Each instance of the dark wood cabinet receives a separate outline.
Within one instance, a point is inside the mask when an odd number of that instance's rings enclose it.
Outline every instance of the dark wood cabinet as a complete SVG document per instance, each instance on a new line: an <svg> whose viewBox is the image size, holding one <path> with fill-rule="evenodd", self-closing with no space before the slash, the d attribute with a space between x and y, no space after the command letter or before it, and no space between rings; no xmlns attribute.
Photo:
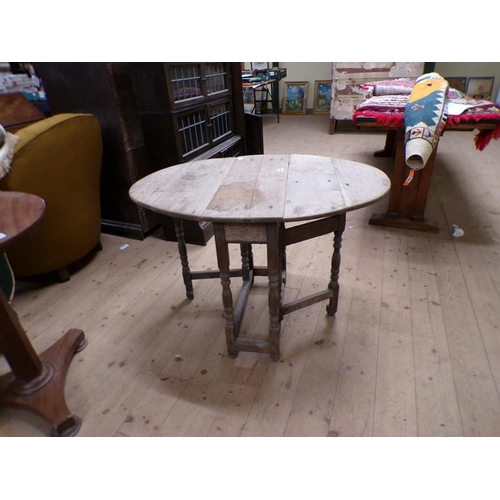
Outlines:
<svg viewBox="0 0 500 500"><path fill-rule="evenodd" d="M102 129L104 146L101 190L103 231L142 238L163 223L165 238L176 241L175 233L171 219L161 217L135 205L128 196L128 190L135 181L159 169L177 164L200 159L263 153L262 124L251 122L251 151L247 146L245 118L240 63L207 63L203 62L177 63L156 62L132 63L36 63L35 67L42 80L52 114L67 112L91 113L98 117ZM185 222L186 243L205 244L212 235L211 224Z"/></svg>
<svg viewBox="0 0 500 500"><path fill-rule="evenodd" d="M131 71L138 110L141 120L150 162L154 165L159 165L183 163L201 157L212 157L226 150L226 156L246 151L244 133L243 108L240 68L237 64L238 73L233 76L231 70L234 66L230 63L131 63ZM156 147L162 142L162 148Z"/></svg>
<svg viewBox="0 0 500 500"><path fill-rule="evenodd" d="M140 239L161 225L161 220L158 215L140 208L130 200L128 193L130 186L137 180L153 172L153 168L149 163L130 73L129 63L36 63L35 68L42 80L51 114L68 113L91 113L99 119L103 140L103 160L101 178L101 215L103 232L121 234Z"/></svg>

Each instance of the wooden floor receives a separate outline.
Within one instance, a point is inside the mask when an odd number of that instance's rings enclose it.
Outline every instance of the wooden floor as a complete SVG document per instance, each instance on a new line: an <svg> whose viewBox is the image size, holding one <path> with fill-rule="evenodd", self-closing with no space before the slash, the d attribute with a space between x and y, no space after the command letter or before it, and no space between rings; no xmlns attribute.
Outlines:
<svg viewBox="0 0 500 500"><path fill-rule="evenodd" d="M288 315L282 323L282 360L273 364L267 355L243 352L234 360L226 355L220 283L216 280L195 281L195 299L191 302L185 299L176 244L153 235L142 241L102 234L103 250L70 269L71 281L62 284L46 279L18 282L14 305L38 353L47 348L71 327L84 329L90 345L72 359L66 385L67 404L83 421L80 436L500 436L500 141L493 141L482 153L474 149L474 132L448 132L442 137L426 214L441 227L439 235L367 225L371 214L384 211L388 200L348 214L342 251L340 301L336 318L327 317L324 302ZM265 153L300 153L336 156L371 164L391 174L390 159L373 157L373 152L384 145L384 133L355 129L341 122L335 135L329 135L328 115L281 116L279 125L274 115L264 117ZM289 247L286 301L326 287L333 240L326 236ZM44 436L51 431L37 416L19 410L0 410L0 436ZM257 277L242 327L250 336L267 333L267 280ZM187 245L193 271L217 267L213 240L205 247ZM452 223L466 231L460 239L451 236ZM264 264L265 248L256 248L256 265ZM5 360L0 358L0 374L9 370ZM238 263L238 248L232 248L233 262Z"/></svg>

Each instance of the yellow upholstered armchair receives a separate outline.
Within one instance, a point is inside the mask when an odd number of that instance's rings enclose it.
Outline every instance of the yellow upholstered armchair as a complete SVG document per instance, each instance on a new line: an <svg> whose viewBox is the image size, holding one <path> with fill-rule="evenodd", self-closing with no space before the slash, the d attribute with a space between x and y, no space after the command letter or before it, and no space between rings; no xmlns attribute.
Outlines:
<svg viewBox="0 0 500 500"><path fill-rule="evenodd" d="M95 116L87 114L59 114L32 124L14 133L19 137L9 171L0 180L0 190L34 193L45 200L46 210L44 220L38 229L19 243L8 257L16 279L56 271L61 282L70 279L67 267L100 246L101 215L100 210L100 179L102 160L102 138L99 123Z"/></svg>

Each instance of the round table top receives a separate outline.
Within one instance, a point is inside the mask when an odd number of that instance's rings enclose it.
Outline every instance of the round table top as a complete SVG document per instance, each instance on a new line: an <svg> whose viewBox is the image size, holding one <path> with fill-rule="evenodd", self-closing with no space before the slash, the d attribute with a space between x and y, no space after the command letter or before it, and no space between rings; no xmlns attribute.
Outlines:
<svg viewBox="0 0 500 500"><path fill-rule="evenodd" d="M258 155L202 160L169 167L155 172L141 179L131 187L129 193L132 200L139 205L158 213L184 219L231 223L251 223L280 221L287 222L316 219L347 212L369 205L379 200L389 191L390 181L386 174L374 167L356 162L323 156L290 154L292 155Z"/></svg>
<svg viewBox="0 0 500 500"><path fill-rule="evenodd" d="M36 227L42 220L45 210L45 201L38 196L32 194L16 192L0 191L0 251L4 252L27 233Z"/></svg>

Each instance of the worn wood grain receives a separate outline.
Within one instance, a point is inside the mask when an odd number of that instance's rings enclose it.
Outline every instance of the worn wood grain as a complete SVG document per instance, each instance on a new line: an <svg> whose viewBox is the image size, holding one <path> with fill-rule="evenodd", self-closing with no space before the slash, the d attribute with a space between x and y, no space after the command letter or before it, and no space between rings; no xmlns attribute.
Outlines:
<svg viewBox="0 0 500 500"><path fill-rule="evenodd" d="M382 198L388 191L391 182L384 173L367 165L342 159L309 155L260 155L208 160L170 167L154 173L138 181L130 190L131 199L139 205L162 214L216 222L245 222L296 221L313 219L346 212L369 205Z"/></svg>

